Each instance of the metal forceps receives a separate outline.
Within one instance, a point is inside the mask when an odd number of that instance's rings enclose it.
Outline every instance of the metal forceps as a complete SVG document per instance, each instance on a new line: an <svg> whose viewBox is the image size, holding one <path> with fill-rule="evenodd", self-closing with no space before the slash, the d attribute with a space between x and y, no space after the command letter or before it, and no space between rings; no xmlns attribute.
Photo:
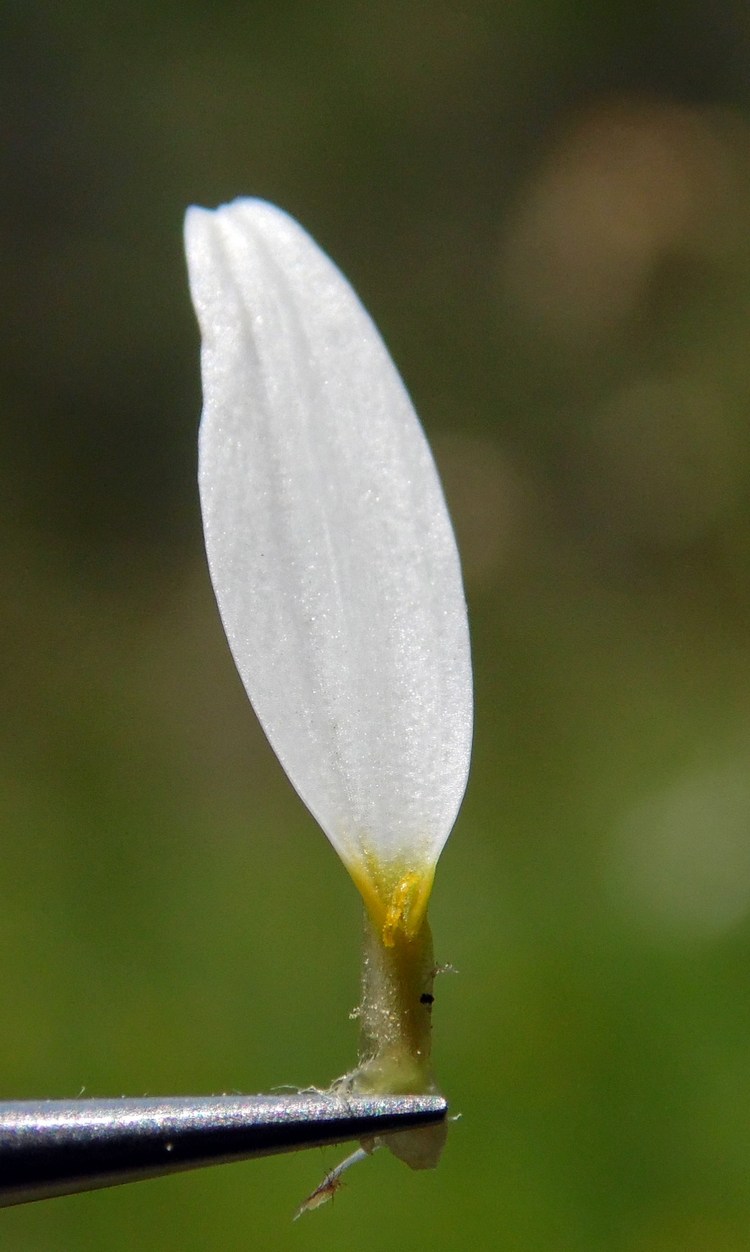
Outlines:
<svg viewBox="0 0 750 1252"><path fill-rule="evenodd" d="M0 1102L0 1207L122 1184L215 1164L222 1164L305 1148L374 1137L445 1120L448 1105L441 1096L357 1097L323 1093L287 1095L51 1100Z"/></svg>

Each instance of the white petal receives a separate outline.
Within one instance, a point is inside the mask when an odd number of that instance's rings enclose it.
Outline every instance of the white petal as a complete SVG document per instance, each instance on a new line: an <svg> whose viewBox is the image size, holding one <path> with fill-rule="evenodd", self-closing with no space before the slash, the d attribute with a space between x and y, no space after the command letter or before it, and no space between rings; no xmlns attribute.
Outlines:
<svg viewBox="0 0 750 1252"><path fill-rule="evenodd" d="M370 318L340 272L294 220L265 201L238 200L213 212L196 208L187 211L186 244L192 295L201 327L204 406L200 435L200 489L210 571L230 647L255 711L293 784L350 868L377 861L383 867L432 866L453 825L466 785L471 741L472 701L468 629L457 549L432 457L406 391Z"/></svg>

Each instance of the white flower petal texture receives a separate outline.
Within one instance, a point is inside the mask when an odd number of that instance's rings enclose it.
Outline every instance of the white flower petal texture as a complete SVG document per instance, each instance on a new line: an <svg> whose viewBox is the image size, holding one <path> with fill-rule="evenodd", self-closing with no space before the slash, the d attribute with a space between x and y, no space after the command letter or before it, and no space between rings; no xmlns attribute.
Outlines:
<svg viewBox="0 0 750 1252"><path fill-rule="evenodd" d="M467 618L456 544L432 457L405 388L371 319L344 277L302 228L284 212L260 200L240 199L215 211L191 208L186 217L186 246L192 296L201 328L204 406L200 432L200 491L210 571L229 645L255 711L288 776L351 871L428 869L433 866L455 820L467 780L472 728L472 689Z"/></svg>

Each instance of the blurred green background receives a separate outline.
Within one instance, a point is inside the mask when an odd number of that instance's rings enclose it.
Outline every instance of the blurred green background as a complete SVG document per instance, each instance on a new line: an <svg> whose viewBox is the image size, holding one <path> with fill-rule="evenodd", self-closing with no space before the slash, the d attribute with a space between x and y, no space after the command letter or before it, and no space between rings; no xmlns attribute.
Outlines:
<svg viewBox="0 0 750 1252"><path fill-rule="evenodd" d="M438 957L461 971L440 983L434 1020L436 1069L460 1119L437 1172L415 1175L385 1153L350 1175L335 1204L292 1227L291 1213L340 1155L336 1150L231 1167L1 1213L0 1239L13 1252L119 1249L511 1249L520 1252L740 1252L750 1246L750 352L750 11L737 1L579 4L222 0L213 3L4 0L0 8L0 342L2 778L0 782L0 1072L4 1098L265 1090L279 1084L324 1084L353 1064L360 908L346 873L289 786L256 725L228 654L205 570L195 484L195 435L200 406L197 336L184 279L180 226L185 205L261 194L294 213L346 271L380 325L409 386L440 465L463 552L476 666L477 743L467 799L439 870L432 914Z"/></svg>

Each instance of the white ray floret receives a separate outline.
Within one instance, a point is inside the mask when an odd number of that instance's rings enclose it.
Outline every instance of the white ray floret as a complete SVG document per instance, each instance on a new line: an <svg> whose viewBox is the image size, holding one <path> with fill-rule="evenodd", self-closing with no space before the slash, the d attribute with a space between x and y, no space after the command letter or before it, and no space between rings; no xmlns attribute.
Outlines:
<svg viewBox="0 0 750 1252"><path fill-rule="evenodd" d="M433 460L411 402L375 326L342 274L294 220L262 200L242 199L214 211L191 208L185 226L192 293L202 333L204 407L200 436L200 487L209 564L223 622L239 672L261 723L296 789L360 885L383 869L389 879L407 866L430 872L453 825L466 785L471 738L472 704L468 629L457 549Z"/></svg>
<svg viewBox="0 0 750 1252"><path fill-rule="evenodd" d="M360 1064L342 1083L355 1092L421 1092L436 1090L430 1064L430 1015L435 968L426 909L437 859L455 821L467 781L472 731L472 687L468 628L458 552L433 459L405 388L373 323L345 278L302 228L280 209L259 200L240 199L215 211L191 208L186 218L186 247L192 296L201 329L204 405L200 433L200 492L210 572L230 647L252 704L289 778L336 848L365 899L366 913ZM444 1129L432 1128L386 1139L391 1149L417 1168L437 1162Z"/></svg>

